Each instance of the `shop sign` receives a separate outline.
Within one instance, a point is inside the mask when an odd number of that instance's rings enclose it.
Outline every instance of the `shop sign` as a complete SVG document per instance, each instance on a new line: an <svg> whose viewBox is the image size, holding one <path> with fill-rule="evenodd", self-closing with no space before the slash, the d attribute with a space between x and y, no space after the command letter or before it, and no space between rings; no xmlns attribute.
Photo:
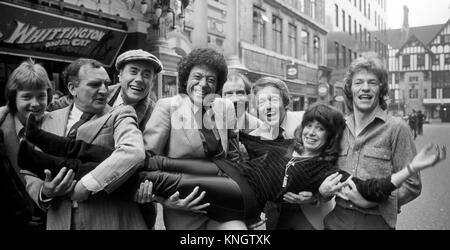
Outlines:
<svg viewBox="0 0 450 250"><path fill-rule="evenodd" d="M54 15L54 14L28 8L7 3L0 3L0 53L31 57L36 57L50 60L69 61L82 57L95 59L109 66L111 66L127 35L126 31L105 26L81 21L67 17Z"/></svg>
<svg viewBox="0 0 450 250"><path fill-rule="evenodd" d="M290 64L292 65L287 65L286 72L287 72L286 77L289 80L294 80L298 79L298 68L296 64Z"/></svg>
<svg viewBox="0 0 450 250"><path fill-rule="evenodd" d="M327 85L327 84L322 83L322 85L321 83L318 87L318 92L320 97L326 97L328 94L328 89L329 89Z"/></svg>

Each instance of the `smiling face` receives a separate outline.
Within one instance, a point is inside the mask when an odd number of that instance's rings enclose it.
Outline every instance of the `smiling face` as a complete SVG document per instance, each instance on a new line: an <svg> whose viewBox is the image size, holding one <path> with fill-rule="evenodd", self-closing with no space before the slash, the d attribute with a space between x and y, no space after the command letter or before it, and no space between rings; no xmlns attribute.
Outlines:
<svg viewBox="0 0 450 250"><path fill-rule="evenodd" d="M242 79L236 79L236 81L227 81L224 85L222 89L222 94L224 98L228 99L233 102L235 108L236 116L238 117L242 117L245 113L248 107L248 97L246 93L245 86L245 85Z"/></svg>
<svg viewBox="0 0 450 250"><path fill-rule="evenodd" d="M186 90L188 95L193 103L198 106L202 106L204 98L210 94L214 94L217 89L218 80L217 72L205 65L198 65L200 66L195 66L191 69L189 77L187 82L187 86Z"/></svg>
<svg viewBox="0 0 450 250"><path fill-rule="evenodd" d="M374 111L379 104L380 92L380 83L376 75L372 73L365 70L362 70L354 75L351 88L353 99L353 106L354 110L364 113L370 113Z"/></svg>
<svg viewBox="0 0 450 250"><path fill-rule="evenodd" d="M108 95L108 91L107 87L111 82L109 77L106 71L103 67L95 68L88 64L81 67L79 71L78 78L78 82L69 82L68 87L70 92L74 98L74 102L77 108L84 112L87 112L95 114L100 114L104 109L106 105Z"/></svg>
<svg viewBox="0 0 450 250"><path fill-rule="evenodd" d="M267 86L257 91L256 96L259 117L262 121L266 123L272 127L280 126L286 114L286 110L281 94L280 90L272 86Z"/></svg>
<svg viewBox="0 0 450 250"><path fill-rule="evenodd" d="M305 127L304 127L301 135L304 148L304 154L307 155L312 156L320 154L320 152L326 143L327 136L326 131L323 125L317 121L315 119L314 121L307 123Z"/></svg>
<svg viewBox="0 0 450 250"><path fill-rule="evenodd" d="M123 96L122 97L125 103L131 105L135 105L140 101L147 97L150 91L153 86L154 70L153 66L147 62L134 61L126 64L120 72L119 79L121 86Z"/></svg>
<svg viewBox="0 0 450 250"><path fill-rule="evenodd" d="M33 90L18 90L17 92L16 99L17 115L22 124L25 124L26 119L30 113L33 113L38 120L42 118L46 109L48 99L47 94L47 90L43 89L35 89Z"/></svg>

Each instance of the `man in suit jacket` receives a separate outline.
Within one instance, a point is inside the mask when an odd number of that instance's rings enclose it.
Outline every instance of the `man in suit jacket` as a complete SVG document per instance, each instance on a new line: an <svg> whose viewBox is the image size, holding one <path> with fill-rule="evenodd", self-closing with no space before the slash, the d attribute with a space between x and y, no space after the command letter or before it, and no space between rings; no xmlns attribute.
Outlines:
<svg viewBox="0 0 450 250"><path fill-rule="evenodd" d="M47 219L47 228L55 230L84 230L148 229L135 202L119 200L107 195L119 187L131 176L143 161L145 157L143 146L142 134L138 128L136 113L132 107L123 105L113 109L106 105L108 92L107 87L110 81L107 72L97 61L89 59L78 59L70 65L65 72L69 90L74 99L73 105L50 113L45 116L42 125L42 129L62 136L72 133L84 115L89 114L93 117L75 130L77 139L114 149L113 153L93 170L76 183L71 197L66 196L70 191L70 183L63 183L59 188L54 186L48 172L46 180L41 180L30 174L26 174L27 189L34 200L44 208L48 208ZM56 177L64 180L68 178L69 173L64 173Z"/></svg>
<svg viewBox="0 0 450 250"><path fill-rule="evenodd" d="M292 112L287 110L290 100L287 85L279 79L268 77L263 77L254 84L253 89L253 93L255 97L256 108L258 112L258 118L264 122L264 124L249 134L268 140L282 139L293 139L295 136L295 131L302 121L304 112ZM323 219L326 214L330 212L333 206L331 202L324 203L319 206L311 205L318 199L308 192L302 192L298 194L290 193L284 194L284 201L287 202L282 204L268 203L265 210L267 219L266 227L270 230L279 229L323 229Z"/></svg>
<svg viewBox="0 0 450 250"><path fill-rule="evenodd" d="M220 125L220 121L226 120L227 114L221 115L216 108L224 104L222 111L228 110L225 102L214 102L211 109L207 109L220 92L227 78L227 67L225 57L212 49L195 49L188 56L183 58L179 64L179 72L180 94L176 96L159 100L148 123L144 132L144 142L146 150L153 155L162 155L172 158L191 158L226 157L228 150L228 125ZM164 222L167 229L182 229L187 230L236 228L242 226L237 222L221 223L213 221L204 215L178 209L171 209L164 207ZM216 119L211 119L213 115Z"/></svg>

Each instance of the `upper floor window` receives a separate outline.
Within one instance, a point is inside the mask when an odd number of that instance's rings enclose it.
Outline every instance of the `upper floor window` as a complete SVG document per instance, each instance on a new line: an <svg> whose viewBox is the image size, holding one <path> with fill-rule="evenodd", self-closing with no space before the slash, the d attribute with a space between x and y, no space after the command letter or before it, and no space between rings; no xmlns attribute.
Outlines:
<svg viewBox="0 0 450 250"><path fill-rule="evenodd" d="M293 24L289 24L289 31L288 35L289 39L288 38L288 43L289 49L288 47L289 53L289 55L293 57L297 57L297 27Z"/></svg>
<svg viewBox="0 0 450 250"><path fill-rule="evenodd" d="M265 15L264 11L256 7L254 7L253 14L253 43L258 46L265 48L265 25L266 21L263 19L268 19Z"/></svg>
<svg viewBox="0 0 450 250"><path fill-rule="evenodd" d="M409 68L410 66L410 55L403 55L402 64L403 62L403 68Z"/></svg>
<svg viewBox="0 0 450 250"><path fill-rule="evenodd" d="M282 19L276 16L273 16L272 21L273 40L273 50L279 53L282 53Z"/></svg>
<svg viewBox="0 0 450 250"><path fill-rule="evenodd" d="M444 61L445 65L450 65L450 54L445 54Z"/></svg>
<svg viewBox="0 0 450 250"><path fill-rule="evenodd" d="M424 67L425 65L425 54L418 54L417 57L417 67Z"/></svg>

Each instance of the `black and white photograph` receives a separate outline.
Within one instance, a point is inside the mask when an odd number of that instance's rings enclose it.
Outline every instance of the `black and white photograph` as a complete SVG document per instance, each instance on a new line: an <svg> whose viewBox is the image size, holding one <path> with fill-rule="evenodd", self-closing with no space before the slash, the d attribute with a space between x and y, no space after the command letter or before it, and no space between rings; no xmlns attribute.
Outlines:
<svg viewBox="0 0 450 250"><path fill-rule="evenodd" d="M450 141L450 0L54 0L0 0L0 197L0 230L11 232L145 230L160 231L153 237L165 237L172 246L191 248L275 246L287 236L279 231L381 230L386 231L450 230L450 161L446 151Z"/></svg>

